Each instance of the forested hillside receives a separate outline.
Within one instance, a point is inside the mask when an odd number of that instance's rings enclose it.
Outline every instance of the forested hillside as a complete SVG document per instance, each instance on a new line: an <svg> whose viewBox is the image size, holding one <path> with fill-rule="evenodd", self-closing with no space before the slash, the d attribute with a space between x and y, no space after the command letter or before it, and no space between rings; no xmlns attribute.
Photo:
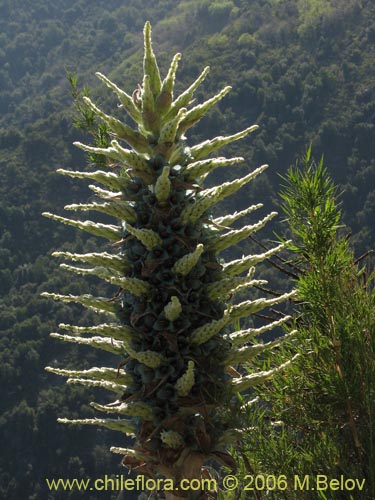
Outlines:
<svg viewBox="0 0 375 500"><path fill-rule="evenodd" d="M232 85L232 91L194 130L191 142L241 130L255 122L261 129L240 144L231 145L230 152L248 159L244 171L268 162L271 167L256 184L256 189L240 191L244 199L234 198L227 209L234 211L249 205L247 196L273 210L278 204L279 176L312 144L315 157L323 154L330 174L343 190L343 217L353 233L352 241L358 253L375 246L375 148L374 133L375 111L375 3L371 0L110 0L2 0L0 7L0 337L0 372L2 391L0 421L2 452L0 460L0 498L80 498L86 495L78 492L47 493L44 477L98 477L106 473L119 473L118 460L107 452L113 437L96 429L70 429L56 423L57 416L93 415L88 391L69 386L43 370L48 365L86 368L95 364L94 355L87 350L87 359L74 347L63 347L48 336L61 323L87 324L94 317L77 307L54 304L40 297L40 292L85 293L98 287L99 282L75 279L59 270L49 253L58 248L77 251L97 249L97 242L40 216L44 210L62 214L64 205L84 200L91 195L84 181L74 183L54 173L57 168L76 168L88 161L82 153L71 145L74 140L90 140L73 126L74 107L66 72L77 73L78 87L88 84L95 99L109 109L117 105L93 74L99 70L132 94L141 77L142 29L146 19L153 25L154 48L164 74L174 53L183 52L178 78L182 89L192 82L206 64L212 68L198 100L215 93L225 85ZM109 356L109 363L116 367L118 360Z"/></svg>

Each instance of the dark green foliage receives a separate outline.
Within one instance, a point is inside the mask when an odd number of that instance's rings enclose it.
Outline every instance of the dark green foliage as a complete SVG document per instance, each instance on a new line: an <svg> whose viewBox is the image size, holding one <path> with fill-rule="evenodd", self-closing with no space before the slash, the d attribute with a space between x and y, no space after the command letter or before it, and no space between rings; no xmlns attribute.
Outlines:
<svg viewBox="0 0 375 500"><path fill-rule="evenodd" d="M96 116L94 112L88 107L82 99L82 97L89 97L89 90L87 85L83 87L82 91L78 90L77 81L77 75L67 71L66 75L71 87L71 94L73 98L76 110L76 115L73 119L73 124L78 129L90 133L93 137L93 141L95 146L104 148L108 146L110 142L108 125L101 123L97 123ZM92 153L88 155L89 162L97 165L100 167L105 166L106 160L102 155Z"/></svg>
<svg viewBox="0 0 375 500"><path fill-rule="evenodd" d="M323 491L327 499L339 500L371 500L375 495L374 459L375 445L373 427L374 423L375 369L375 322L374 311L375 301L374 274L361 262L355 260L347 238L341 230L341 214L337 199L337 191L322 162L317 165L310 159L310 149L302 167L292 167L284 179L285 185L282 192L283 204L292 241L290 248L294 253L292 261L299 270L297 284L298 294L297 321L300 356L293 364L286 378L276 376L274 385L266 391L257 391L264 404L259 410L259 415L249 417L252 422L264 422L258 427L259 433L250 435L246 446L248 458L257 472L303 478L306 474L313 478L318 474L325 474L330 480L343 476L365 481L362 489L357 488L353 491L331 490ZM276 499L311 499L311 491L288 491L274 493ZM282 349L280 353L281 359L289 352Z"/></svg>
<svg viewBox="0 0 375 500"><path fill-rule="evenodd" d="M331 175L343 190L343 219L351 228L358 255L374 244L373 158L374 70L373 60L374 32L374 5L372 1L319 2L319 10L309 9L315 2L277 1L236 1L229 12L228 2L162 0L157 2L144 1L32 0L4 0L0 6L0 246L1 296L0 320L3 379L2 411L13 411L27 393L29 407L41 412L37 393L61 407L65 398L53 385L58 377L43 374L43 367L63 355L71 361L72 348L45 340L47 333L53 329L52 318L62 321L69 313L73 324L77 317L85 324L92 322L92 315L84 319L78 305L74 312L64 304L48 305L38 294L45 289L77 294L88 292L81 280L65 276L43 256L64 244L64 249L74 252L97 251L96 244L69 228L43 219L39 213L92 195L84 185L55 174L55 169L61 167L75 169L86 161L82 152L70 145L78 136L71 126L74 112L65 71L77 72L79 82L88 82L95 98L102 91L93 75L93 68L104 72L117 67L110 76L134 90L142 77L138 64L141 46L140 32L147 16L153 22L155 42L163 70L173 50L184 50L184 59L181 65L179 90L186 87L205 64L212 64L211 77L198 95L201 100L223 82L234 85L224 105L211 112L190 137L192 142L211 135L243 127L250 122L258 122L261 128L254 141L227 147L231 154L244 156L253 163L269 162L272 172L283 172L312 140L318 157L324 150ZM33 458L23 449L15 449L10 436L2 464L2 495L8 498L43 497L41 470L50 471L52 463L56 474L64 475L75 442L73 433L61 425L53 431L57 442ZM17 347L42 341L43 354L34 364L33 389ZM257 182L256 200L268 199L271 191L277 192L278 176L264 174ZM253 188L222 203L228 213L245 207ZM225 25L213 21L217 2L225 5L227 15ZM81 461L87 475L97 475L89 452ZM89 449L98 436L95 430L81 431L87 435L85 448ZM44 439L43 426L34 427L36 444ZM222 179L219 169L211 175L216 183ZM15 491L8 487L9 476L18 487ZM41 325L24 323L36 316ZM93 364L103 353L91 353ZM247 241L244 246L245 253L253 248ZM72 395L72 408L77 408L78 394L75 401ZM98 284L93 277L90 292ZM62 450L57 461L55 449ZM105 295L105 290L97 290L97 295ZM271 271L262 269L263 277ZM2 435L8 433L2 424Z"/></svg>

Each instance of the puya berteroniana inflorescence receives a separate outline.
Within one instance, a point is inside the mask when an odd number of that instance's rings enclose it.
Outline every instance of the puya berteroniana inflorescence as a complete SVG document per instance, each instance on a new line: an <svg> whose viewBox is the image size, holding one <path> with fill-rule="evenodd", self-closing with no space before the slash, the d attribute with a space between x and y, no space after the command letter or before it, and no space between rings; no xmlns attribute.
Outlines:
<svg viewBox="0 0 375 500"><path fill-rule="evenodd" d="M267 344L251 343L256 336L286 321L288 316L260 328L237 329L241 319L290 298L293 292L283 294L275 298L259 298L236 303L228 299L240 290L265 283L254 278L254 265L279 251L280 245L263 254L250 255L226 263L220 258L221 252L234 246L260 229L276 215L274 211L256 223L232 230L233 223L258 208L258 204L232 214L214 218L211 211L217 203L236 192L264 171L267 165L260 166L243 177L204 189L204 179L216 168L238 164L243 158L212 157L221 147L245 137L258 128L253 125L231 136L220 136L189 147L184 133L204 116L207 111L229 92L229 86L202 104L192 105L192 95L208 74L207 66L190 87L175 98L173 92L176 72L181 55L175 54L165 79L161 79L151 42L151 27L147 21L144 30L144 80L136 93L129 95L101 73L96 74L117 96L123 109L135 123L134 128L101 110L86 96L85 102L92 112L106 124L112 139L106 148L74 143L89 154L103 155L108 161L108 170L80 171L57 170L60 174L92 180L102 186L92 185L97 201L66 206L67 210L98 211L115 217L114 225L70 219L47 213L43 215L109 240L108 251L82 254L56 251L55 255L84 265L62 265L65 269L84 275L95 275L121 289L114 298L43 293L45 297L76 303L106 314L104 323L88 327L60 324L68 334L53 333L52 337L105 350L122 357L121 367L94 367L88 370L70 370L47 367L48 371L68 377L68 382L104 388L115 394L115 402L108 404L91 403L102 416L92 419L58 419L63 423L97 425L118 431L134 438L133 448L113 447L111 451L123 455L123 463L150 477L183 478L200 478L205 464L210 461L234 465L227 448L241 431L227 415L227 408L240 392L242 404L249 398L249 389L283 368L288 362L265 371L250 372L246 368L254 355L275 347L294 332ZM189 497L189 492L181 493L167 493L167 498Z"/></svg>

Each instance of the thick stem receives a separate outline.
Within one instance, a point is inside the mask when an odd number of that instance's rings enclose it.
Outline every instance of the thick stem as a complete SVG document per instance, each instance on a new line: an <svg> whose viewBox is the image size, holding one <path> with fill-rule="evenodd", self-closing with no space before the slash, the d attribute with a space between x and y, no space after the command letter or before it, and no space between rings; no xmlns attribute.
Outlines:
<svg viewBox="0 0 375 500"><path fill-rule="evenodd" d="M201 480L202 478L202 468L205 458L200 452L189 451L185 454L183 453L179 460L174 464L173 468L174 482L178 489L180 481L184 480L194 480L192 479ZM191 498L193 493L195 498L197 498L197 491L194 489L184 491L184 493L180 493L179 491L171 492L169 491L165 492L165 496L166 500L185 500ZM188 486L187 481L185 481L184 487ZM205 494L200 498L205 498Z"/></svg>

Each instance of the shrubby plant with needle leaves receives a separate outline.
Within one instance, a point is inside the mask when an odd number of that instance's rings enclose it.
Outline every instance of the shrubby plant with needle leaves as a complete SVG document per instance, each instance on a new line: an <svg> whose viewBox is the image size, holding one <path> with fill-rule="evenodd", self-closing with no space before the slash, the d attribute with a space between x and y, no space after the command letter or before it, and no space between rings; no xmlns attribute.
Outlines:
<svg viewBox="0 0 375 500"><path fill-rule="evenodd" d="M355 488L327 489L320 496L327 500L372 500L375 496L375 438L374 431L375 409L375 314L375 295L373 261L363 261L370 251L358 258L354 256L343 222L338 192L322 159L317 163L311 158L311 146L302 160L289 169L283 180L281 206L286 217L287 230L291 238L288 258L279 269L292 271L298 295L295 312L299 332L292 352L299 351L300 356L289 370L287 378L276 375L271 382L258 387L254 391L263 403L246 416L244 426L257 426L257 432L250 433L242 440L241 449L255 474L272 474L278 477L315 477L323 472L328 478L355 478ZM296 500L311 500L309 488L291 489L259 492L259 499ZM273 357L283 361L289 354L290 346L284 344Z"/></svg>
<svg viewBox="0 0 375 500"><path fill-rule="evenodd" d="M220 136L192 146L187 144L185 133L204 116L207 111L229 92L229 86L202 104L192 105L193 93L206 77L208 68L178 98L173 95L175 76L181 54L175 54L165 79L161 79L151 42L151 27L147 22L144 29L144 74L142 86L131 96L102 74L96 73L100 80L119 97L122 109L135 122L135 128L101 110L85 95L85 104L105 125L111 140L105 148L75 143L80 148L92 155L101 155L109 168L87 172L58 169L59 174L96 181L90 186L98 200L64 207L74 211L99 211L114 217L114 224L72 219L48 213L43 215L109 240L111 251L81 254L55 251L55 256L73 261L74 265L62 264L62 268L84 275L94 275L120 288L114 298L43 293L45 297L76 303L106 314L106 322L88 328L64 324L59 327L69 333L51 333L56 338L105 350L123 357L119 367L94 367L88 370L70 370L47 367L48 371L68 377L68 383L105 388L116 395L112 404L90 403L102 416L92 419L58 419L62 423L104 426L134 438L133 448L113 447L112 451L123 456L123 464L135 469L138 474L174 479L176 486L182 478L201 478L206 462L215 461L233 468L234 462L226 448L242 432L228 416L228 407L237 404L239 412L246 402L249 389L284 368L290 361L265 371L251 372L251 359L265 350L274 348L295 332L268 344L252 343L258 335L288 319L272 323L262 328L237 329L241 319L292 297L293 291L272 299L262 298L235 303L228 298L238 291L265 282L254 278L255 264L278 252L280 245L263 254L251 255L225 263L220 260L220 253L237 244L261 228L276 215L274 211L256 223L236 230L231 227L235 221L254 211L259 205L214 219L210 210L218 203L236 192L265 170L265 164L243 177L214 187L204 188L205 177L216 168L242 163L243 158L210 157L222 147L255 131L256 125L229 136ZM208 493L166 491L166 498L207 498Z"/></svg>

